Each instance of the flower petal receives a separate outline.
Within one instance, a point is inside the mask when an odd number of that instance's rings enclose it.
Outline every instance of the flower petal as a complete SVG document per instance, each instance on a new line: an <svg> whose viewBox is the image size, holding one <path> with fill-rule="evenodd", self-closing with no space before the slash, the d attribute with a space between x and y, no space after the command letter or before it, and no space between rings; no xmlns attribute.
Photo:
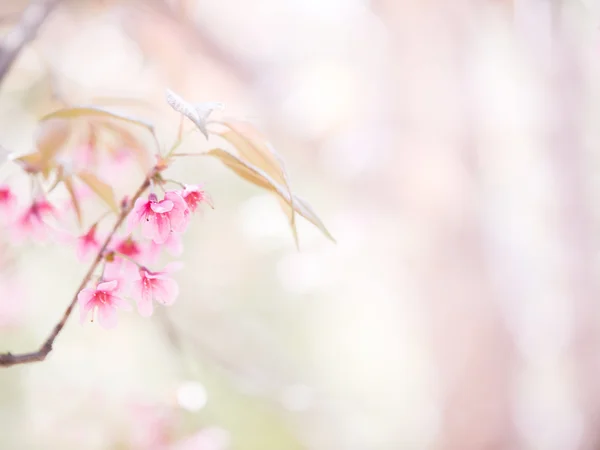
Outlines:
<svg viewBox="0 0 600 450"><path fill-rule="evenodd" d="M120 297L115 295L111 295L110 298L110 302L114 307L119 308L125 311L131 311L132 307L130 303Z"/></svg>
<svg viewBox="0 0 600 450"><path fill-rule="evenodd" d="M97 290L100 291L106 291L110 292L115 290L116 289L118 285L118 281L117 280L113 280L111 281L106 281L99 284L98 283Z"/></svg>
<svg viewBox="0 0 600 450"><path fill-rule="evenodd" d="M95 289L88 288L84 288L86 289L81 290L77 296L77 299L80 306L84 306L93 298L95 293Z"/></svg>
<svg viewBox="0 0 600 450"><path fill-rule="evenodd" d="M155 300L160 303L164 305L169 305L174 303L179 294L179 289L178 285L176 281L172 279L163 279L155 283L153 291Z"/></svg>
<svg viewBox="0 0 600 450"><path fill-rule="evenodd" d="M118 321L117 312L115 308L109 305L105 304L99 304L98 307L98 319L101 326L108 329L113 328L117 325Z"/></svg>
<svg viewBox="0 0 600 450"><path fill-rule="evenodd" d="M155 225L156 226L155 231L154 239L155 243L162 244L168 239L171 229L170 221L166 214L156 214L155 217L156 218Z"/></svg>
<svg viewBox="0 0 600 450"><path fill-rule="evenodd" d="M174 204L172 201L168 200L164 200L156 203L151 203L150 206L153 212L158 213L165 213L169 212L174 208Z"/></svg>
<svg viewBox="0 0 600 450"><path fill-rule="evenodd" d="M152 315L153 311L152 296L150 291L144 287L143 280L141 279L134 282L131 290L135 293L134 299L135 298L139 314L144 317L148 317Z"/></svg>

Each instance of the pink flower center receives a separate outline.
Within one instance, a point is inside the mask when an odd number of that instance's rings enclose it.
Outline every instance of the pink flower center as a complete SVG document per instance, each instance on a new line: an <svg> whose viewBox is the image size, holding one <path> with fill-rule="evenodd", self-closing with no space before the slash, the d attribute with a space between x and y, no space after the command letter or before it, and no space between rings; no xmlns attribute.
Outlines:
<svg viewBox="0 0 600 450"><path fill-rule="evenodd" d="M94 301L103 304L110 304L110 294L104 291L96 291L94 295Z"/></svg>
<svg viewBox="0 0 600 450"><path fill-rule="evenodd" d="M9 201L11 197L11 193L9 189L7 188L0 188L0 203L5 203Z"/></svg>
<svg viewBox="0 0 600 450"><path fill-rule="evenodd" d="M189 208L193 211L197 208L198 204L203 201L204 197L203 193L198 191L195 191L188 193L185 198L185 200Z"/></svg>
<svg viewBox="0 0 600 450"><path fill-rule="evenodd" d="M126 256L130 256L131 257L139 255L140 250L136 242L131 239L128 239L123 241L118 245L117 250L120 253Z"/></svg>

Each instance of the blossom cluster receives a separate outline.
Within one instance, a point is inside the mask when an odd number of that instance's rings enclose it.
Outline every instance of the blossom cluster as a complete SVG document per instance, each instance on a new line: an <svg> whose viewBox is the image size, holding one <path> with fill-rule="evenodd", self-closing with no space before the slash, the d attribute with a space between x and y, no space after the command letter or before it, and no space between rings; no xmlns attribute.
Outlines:
<svg viewBox="0 0 600 450"><path fill-rule="evenodd" d="M99 273L89 279L86 287L78 293L77 300L82 324L90 317L96 317L102 327L111 328L117 325L117 309L133 310L128 300L134 301L140 315L147 317L153 314L154 302L164 305L172 305L179 293L179 286L170 274L182 267L181 262L171 262L159 270L155 266L163 249L173 256L179 256L183 249L181 238L188 227L192 216L202 203L210 203L209 197L200 185L182 185L180 189L165 191L162 200L154 193L137 198L125 220L124 230L103 237L99 231L99 222L95 223L84 234L66 239L74 244L77 256L83 262L95 257L101 262ZM0 222L9 225L15 236L40 240L50 236L64 238L64 234L49 222L51 218L60 221L58 209L43 196L36 196L25 208L19 208L17 197L9 185L0 185Z"/></svg>

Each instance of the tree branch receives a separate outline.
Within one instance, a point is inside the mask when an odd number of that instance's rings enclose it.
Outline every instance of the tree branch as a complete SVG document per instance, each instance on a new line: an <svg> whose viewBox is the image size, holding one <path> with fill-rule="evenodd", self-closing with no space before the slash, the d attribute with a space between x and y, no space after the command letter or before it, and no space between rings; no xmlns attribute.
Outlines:
<svg viewBox="0 0 600 450"><path fill-rule="evenodd" d="M132 209L136 201L150 185L150 181L156 173L156 168L145 179L132 198L126 208L123 209L111 231L98 252L95 259L81 283L59 322L55 326L52 331L38 351L28 353L14 354L9 352L4 354L0 354L0 367L9 367L15 365L44 361L47 356L52 350L55 339L64 327L75 306L79 292L86 287L94 272L104 257L104 253L114 235Z"/></svg>
<svg viewBox="0 0 600 450"><path fill-rule="evenodd" d="M6 75L20 52L29 42L33 40L42 24L56 6L59 4L60 0L33 0L25 10L22 15L19 22L5 37L0 46L0 83Z"/></svg>

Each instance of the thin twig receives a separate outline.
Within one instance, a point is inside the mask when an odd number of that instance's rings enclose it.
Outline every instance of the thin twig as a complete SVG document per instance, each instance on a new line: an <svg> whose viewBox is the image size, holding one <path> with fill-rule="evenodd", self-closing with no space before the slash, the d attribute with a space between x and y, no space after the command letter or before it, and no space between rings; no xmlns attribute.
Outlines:
<svg viewBox="0 0 600 450"><path fill-rule="evenodd" d="M55 7L59 4L60 0L33 0L23 13L18 24L5 37L0 46L0 82L6 76L15 60L21 51L28 43L34 39L40 27Z"/></svg>
<svg viewBox="0 0 600 450"><path fill-rule="evenodd" d="M144 192L150 185L150 179L156 174L154 169L145 179L131 200L126 208L124 208L114 226L98 252L95 259L76 292L69 305L66 309L61 319L55 326L52 331L39 350L34 352L18 354L13 354L9 352L5 354L0 354L0 367L6 367L21 364L44 361L47 356L52 350L53 343L58 335L64 327L75 306L79 292L84 289L91 278L94 272L104 257L104 253L114 235L132 209L135 202Z"/></svg>

